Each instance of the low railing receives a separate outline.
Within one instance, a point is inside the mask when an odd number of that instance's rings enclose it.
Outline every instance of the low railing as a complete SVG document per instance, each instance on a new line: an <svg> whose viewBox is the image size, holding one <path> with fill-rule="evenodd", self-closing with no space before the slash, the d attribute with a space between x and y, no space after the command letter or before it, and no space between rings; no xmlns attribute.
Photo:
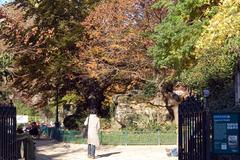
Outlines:
<svg viewBox="0 0 240 160"><path fill-rule="evenodd" d="M55 127L45 127L40 129L41 135L45 137L45 138L52 139L59 141L62 141L62 134L63 130Z"/></svg>
<svg viewBox="0 0 240 160"><path fill-rule="evenodd" d="M20 159L24 158L24 160L35 160L35 145L33 139L29 134L25 133L21 134L17 134L17 149L18 159Z"/></svg>
<svg viewBox="0 0 240 160"><path fill-rule="evenodd" d="M129 131L125 130L127 131L101 131L99 134L100 141L102 145L175 145L177 141L177 134L173 132L150 131ZM87 140L83 138L81 133L80 131L72 130L66 130L61 132L61 136L63 141L67 143L74 143L85 144Z"/></svg>

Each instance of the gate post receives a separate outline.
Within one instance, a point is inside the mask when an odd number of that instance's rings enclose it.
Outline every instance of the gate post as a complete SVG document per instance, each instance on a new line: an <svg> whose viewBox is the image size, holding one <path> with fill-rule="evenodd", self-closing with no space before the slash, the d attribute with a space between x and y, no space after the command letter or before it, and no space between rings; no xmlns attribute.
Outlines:
<svg viewBox="0 0 240 160"><path fill-rule="evenodd" d="M203 120L203 124L205 124L204 130L203 134L204 132L204 150L205 154L204 156L206 160L210 160L210 147L211 149L210 145L211 147L210 140L210 125L209 112L207 108L204 112Z"/></svg>
<svg viewBox="0 0 240 160"><path fill-rule="evenodd" d="M204 115L203 120L205 125L204 130L204 144L205 156L206 160L210 160L210 145L211 147L210 138L210 118L209 107L209 103L208 99L210 95L210 93L208 89L204 89L206 90L203 90L204 100Z"/></svg>

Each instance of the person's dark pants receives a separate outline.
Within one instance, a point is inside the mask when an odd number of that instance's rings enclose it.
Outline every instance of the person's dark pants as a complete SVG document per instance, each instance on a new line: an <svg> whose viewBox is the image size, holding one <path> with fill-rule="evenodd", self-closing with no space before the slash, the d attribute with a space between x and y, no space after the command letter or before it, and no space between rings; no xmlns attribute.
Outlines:
<svg viewBox="0 0 240 160"><path fill-rule="evenodd" d="M88 145L88 156L94 158L95 158L95 152L96 148L95 145L89 144Z"/></svg>

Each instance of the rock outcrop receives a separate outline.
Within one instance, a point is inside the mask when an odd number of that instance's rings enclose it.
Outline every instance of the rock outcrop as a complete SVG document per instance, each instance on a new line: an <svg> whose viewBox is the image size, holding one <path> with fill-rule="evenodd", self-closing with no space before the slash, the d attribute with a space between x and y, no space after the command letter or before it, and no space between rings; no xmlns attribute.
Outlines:
<svg viewBox="0 0 240 160"><path fill-rule="evenodd" d="M148 98L141 93L141 91L133 91L131 92L126 94L122 94L116 95L113 97L113 101L115 104L115 109L114 120L122 127L126 127L133 126L141 128L148 127L146 126L157 124L162 124L173 120L177 113L175 110L177 109L179 102L179 97L175 94L171 93L165 94L158 94L154 99L150 98Z"/></svg>

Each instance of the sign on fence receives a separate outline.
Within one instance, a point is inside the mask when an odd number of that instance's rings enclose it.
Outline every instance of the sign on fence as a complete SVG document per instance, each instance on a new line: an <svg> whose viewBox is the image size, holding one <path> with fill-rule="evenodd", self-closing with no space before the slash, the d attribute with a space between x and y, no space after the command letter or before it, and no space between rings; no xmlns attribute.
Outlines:
<svg viewBox="0 0 240 160"><path fill-rule="evenodd" d="M16 120L17 118L17 123L20 124L28 123L28 116L26 115L17 115Z"/></svg>
<svg viewBox="0 0 240 160"><path fill-rule="evenodd" d="M239 154L240 152L240 139L239 141L240 133L239 127L240 123L240 115L236 113L214 113L212 117L213 123L213 153L218 154Z"/></svg>

